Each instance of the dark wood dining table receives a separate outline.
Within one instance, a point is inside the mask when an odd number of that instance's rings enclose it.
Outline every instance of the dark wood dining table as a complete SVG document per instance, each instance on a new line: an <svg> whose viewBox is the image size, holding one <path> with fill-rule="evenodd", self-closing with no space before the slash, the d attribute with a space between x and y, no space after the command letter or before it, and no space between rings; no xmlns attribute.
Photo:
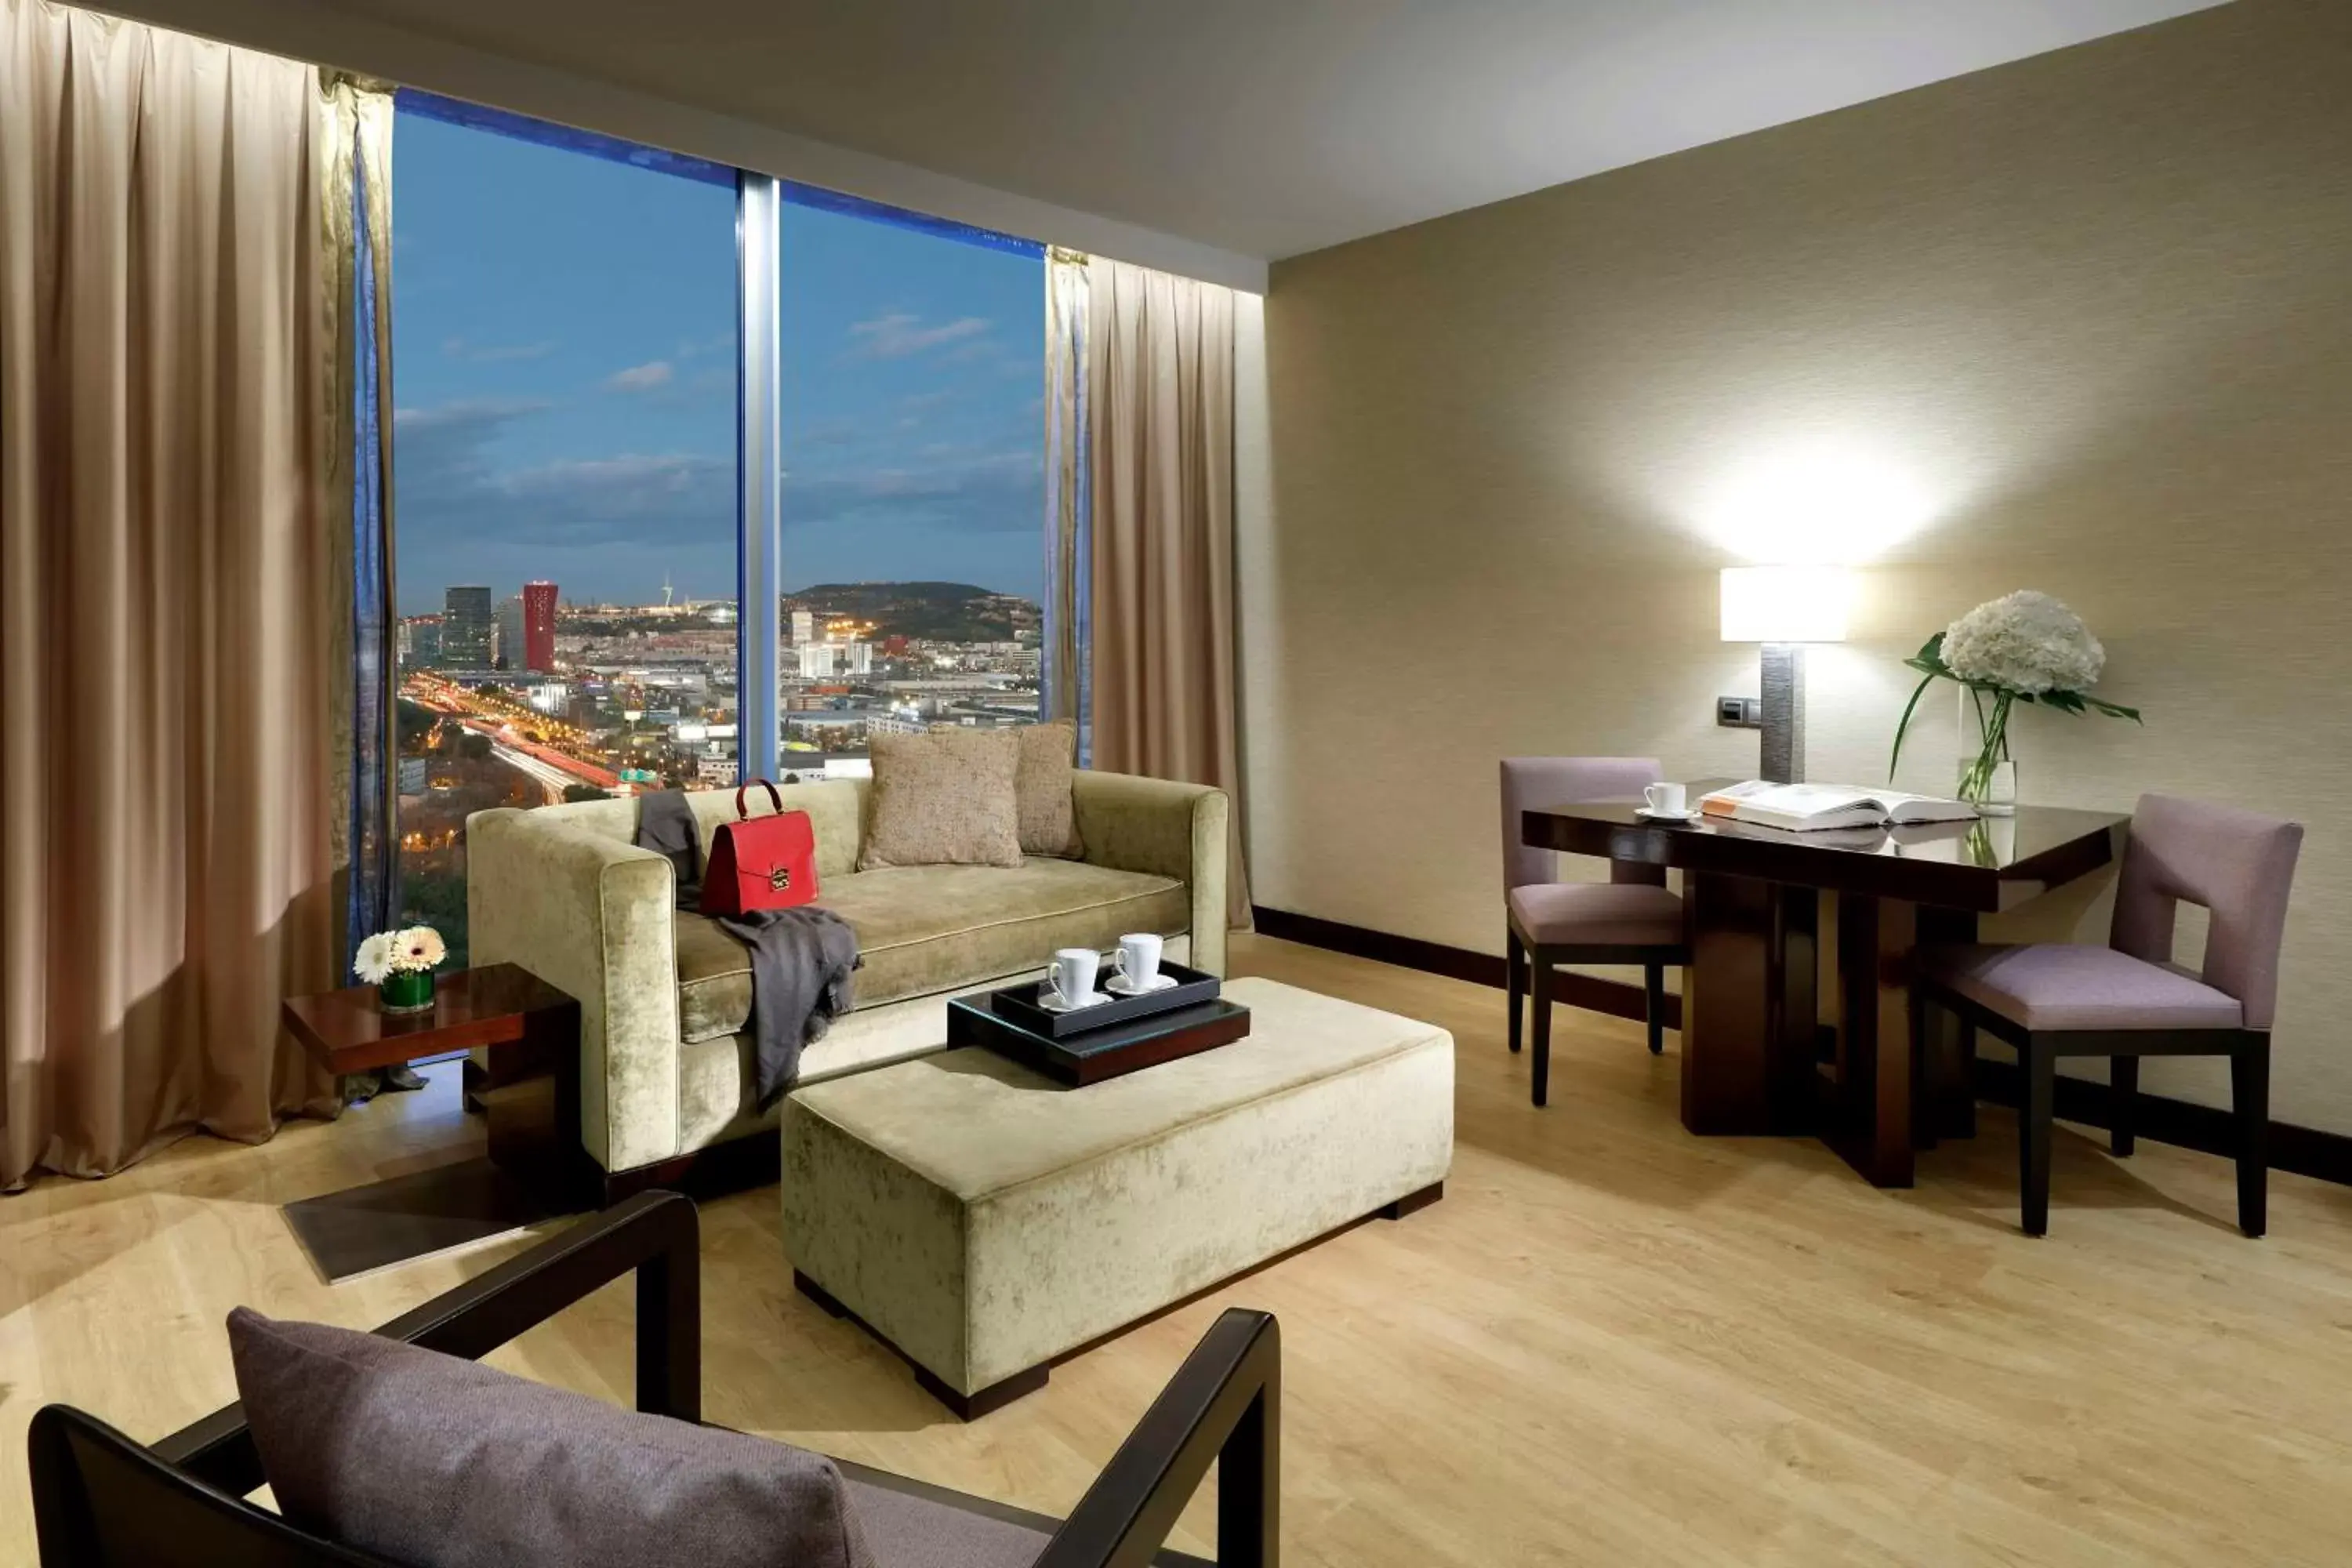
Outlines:
<svg viewBox="0 0 2352 1568"><path fill-rule="evenodd" d="M1601 801L1531 809L1523 813L1522 837L1531 847L1680 869L1689 935L1682 997L1681 1120L1694 1134L1817 1134L1876 1186L1911 1185L1916 1148L1973 1131L1972 1043L1957 1026L1935 1041L1915 1041L1909 996L1914 952L1921 943L1976 941L1978 916L2009 910L2115 860L2128 817L2097 811L2022 805L2012 816L1906 827L1791 832L1709 816L1685 826L1641 817L1638 801ZM1836 996L1826 1030L1819 994L1822 893L1835 893ZM1691 800L1732 781L1705 780L1688 785Z"/></svg>

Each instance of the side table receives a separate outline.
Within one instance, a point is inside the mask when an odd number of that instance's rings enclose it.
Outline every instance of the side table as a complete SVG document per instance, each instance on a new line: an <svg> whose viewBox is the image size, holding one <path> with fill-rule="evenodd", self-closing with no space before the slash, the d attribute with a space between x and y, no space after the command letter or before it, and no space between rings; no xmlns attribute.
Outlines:
<svg viewBox="0 0 2352 1568"><path fill-rule="evenodd" d="M577 1089L579 1011L577 1001L517 964L502 963L437 976L434 1007L413 1014L386 1013L373 986L289 998L281 1005L281 1022L315 1060L338 1076L480 1047L492 1052L494 1088L480 1095L488 1116L488 1154L284 1205L288 1224L320 1272L331 1282L441 1250L501 1236L556 1215L594 1206L579 1170Z"/></svg>

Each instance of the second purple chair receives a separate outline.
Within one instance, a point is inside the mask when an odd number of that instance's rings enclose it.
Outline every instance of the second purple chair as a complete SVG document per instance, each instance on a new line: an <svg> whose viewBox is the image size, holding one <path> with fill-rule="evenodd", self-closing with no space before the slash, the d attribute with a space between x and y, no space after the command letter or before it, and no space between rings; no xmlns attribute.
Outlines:
<svg viewBox="0 0 2352 1568"><path fill-rule="evenodd" d="M1530 1091L1536 1106L1547 1103L1554 969L1567 963L1627 964L1643 967L1649 1048L1654 1054L1663 1051L1664 967L1686 962L1682 900L1665 887L1663 868L1612 860L1610 882L1559 881L1553 852L1523 843L1521 816L1525 810L1591 801L1639 798L1645 787L1664 777L1654 758L1522 757L1501 761L1510 1051L1522 1049L1522 997L1532 992L1535 1033Z"/></svg>
<svg viewBox="0 0 2352 1568"><path fill-rule="evenodd" d="M1914 1008L1938 1007L2015 1047L2023 1085L2019 1115L2022 1225L2030 1235L2046 1233L2056 1059L2064 1055L2110 1058L2111 1146L2116 1156L2131 1154L2139 1057L2157 1054L2226 1056L2231 1063L2240 1224L2246 1236L2260 1237L2266 1227L2266 1143L2270 1044L2284 923L2303 831L2301 825L2220 805L2148 795L2136 807L2121 866L2108 945L1958 946L1921 950ZM2210 918L2201 973L2193 975L2172 963L2177 908L2183 901L2204 907ZM1915 1014L1915 1039L1926 1019Z"/></svg>

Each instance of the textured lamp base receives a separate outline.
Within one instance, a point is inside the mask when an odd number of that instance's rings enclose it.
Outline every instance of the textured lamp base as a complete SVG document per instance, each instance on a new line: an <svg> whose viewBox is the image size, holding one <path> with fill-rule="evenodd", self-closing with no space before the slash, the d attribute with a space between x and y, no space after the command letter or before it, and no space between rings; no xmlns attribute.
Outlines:
<svg viewBox="0 0 2352 1568"><path fill-rule="evenodd" d="M1772 643L1762 645L1761 662L1762 722L1759 744L1759 776L1771 783L1795 783L1804 778L1803 647L1800 644Z"/></svg>

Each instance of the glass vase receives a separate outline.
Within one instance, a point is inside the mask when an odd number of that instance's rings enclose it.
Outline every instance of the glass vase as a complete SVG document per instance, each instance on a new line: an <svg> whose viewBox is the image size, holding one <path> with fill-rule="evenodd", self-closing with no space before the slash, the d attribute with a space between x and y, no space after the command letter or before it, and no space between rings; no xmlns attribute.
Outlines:
<svg viewBox="0 0 2352 1568"><path fill-rule="evenodd" d="M435 995L434 974L430 970L395 972L378 984L381 1009L387 1013L404 1014L426 1011L433 1007Z"/></svg>
<svg viewBox="0 0 2352 1568"><path fill-rule="evenodd" d="M2013 816L2017 803L2017 766L2010 754L2006 737L2012 702L2006 695L1990 699L1964 686L1958 691L1958 781L1955 795L1975 805L1984 816Z"/></svg>
<svg viewBox="0 0 2352 1568"><path fill-rule="evenodd" d="M1962 763L1958 797L1976 805L1982 816L2000 817L2013 816L2017 805L2017 765L2012 759L2000 759L1984 767L1978 758L1969 758Z"/></svg>

